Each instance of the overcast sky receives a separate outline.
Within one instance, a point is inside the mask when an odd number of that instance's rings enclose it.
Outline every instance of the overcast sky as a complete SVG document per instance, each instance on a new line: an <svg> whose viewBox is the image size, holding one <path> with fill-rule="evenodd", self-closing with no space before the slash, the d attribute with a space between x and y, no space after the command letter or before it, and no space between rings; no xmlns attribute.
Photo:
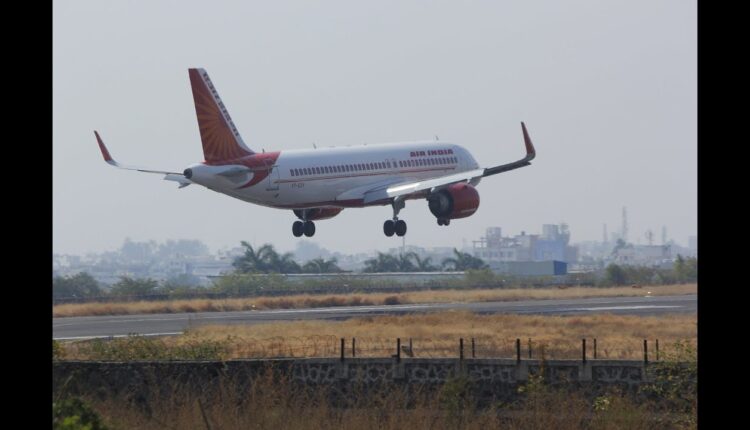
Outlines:
<svg viewBox="0 0 750 430"><path fill-rule="evenodd" d="M405 243L423 246L456 246L479 238L488 226L501 226L506 235L541 232L541 224L568 222L573 241L600 240L604 222L612 233L620 228L622 207L627 205L631 240L646 243L645 232L650 228L659 244L662 224L667 226L669 237L684 245L697 230L697 14L695 1L676 0L612 1L235 1L75 1L55 1L53 20L53 253L83 253L117 249L126 237L136 240L199 239L214 250L246 240L256 244L271 242L280 250L292 250L300 239L291 236L292 212L255 206L195 185L182 189L158 175L114 169L103 162L92 131L98 130L117 161L159 169L181 169L203 159L187 68L206 67L246 144L257 151L327 146L438 138L465 146L484 167L512 161L524 156L520 123L525 120L538 154L530 167L486 178L478 187L482 201L476 215L439 228L424 201L409 201L400 215L409 224ZM391 208L347 209L334 219L317 222L316 243L341 252L384 250L401 244L401 238L383 236L382 222L391 216Z"/></svg>

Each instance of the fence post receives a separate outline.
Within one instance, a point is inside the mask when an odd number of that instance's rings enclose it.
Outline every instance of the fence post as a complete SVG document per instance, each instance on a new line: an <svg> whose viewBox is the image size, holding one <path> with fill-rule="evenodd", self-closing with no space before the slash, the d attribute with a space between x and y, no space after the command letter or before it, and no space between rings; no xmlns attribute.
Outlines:
<svg viewBox="0 0 750 430"><path fill-rule="evenodd" d="M647 364L648 362L648 350L647 339L644 339L643 343L644 357L644 364Z"/></svg>
<svg viewBox="0 0 750 430"><path fill-rule="evenodd" d="M410 357L413 357L413 347L412 338L409 338L409 351Z"/></svg>
<svg viewBox="0 0 750 430"><path fill-rule="evenodd" d="M528 358L531 359L532 359L532 343L531 338L528 338Z"/></svg>
<svg viewBox="0 0 750 430"><path fill-rule="evenodd" d="M464 357L464 349L463 338L460 338L459 351L460 349L460 360L463 361Z"/></svg>
<svg viewBox="0 0 750 430"><path fill-rule="evenodd" d="M397 338L397 349L396 358L398 363L400 363L401 355L401 343L400 338Z"/></svg>
<svg viewBox="0 0 750 430"><path fill-rule="evenodd" d="M656 361L659 361L659 343L658 339L655 340L656 344Z"/></svg>
<svg viewBox="0 0 750 430"><path fill-rule="evenodd" d="M352 341L352 357L356 357L356 350L355 343L356 345L356 340L353 336Z"/></svg>
<svg viewBox="0 0 750 430"><path fill-rule="evenodd" d="M596 359L597 359L597 340L595 337L593 340L593 358Z"/></svg>
<svg viewBox="0 0 750 430"><path fill-rule="evenodd" d="M586 338L582 339L582 359L583 363L586 363Z"/></svg>
<svg viewBox="0 0 750 430"><path fill-rule="evenodd" d="M520 342L520 338L517 338L516 341L517 364L518 362L520 365L521 359L521 353L520 348L521 350Z"/></svg>
<svg viewBox="0 0 750 430"><path fill-rule="evenodd" d="M341 344L340 351L340 361L343 362L344 362L344 351L345 339L343 338L340 339Z"/></svg>
<svg viewBox="0 0 750 430"><path fill-rule="evenodd" d="M473 338L471 338L472 357L472 358L476 358L475 355L475 339Z"/></svg>

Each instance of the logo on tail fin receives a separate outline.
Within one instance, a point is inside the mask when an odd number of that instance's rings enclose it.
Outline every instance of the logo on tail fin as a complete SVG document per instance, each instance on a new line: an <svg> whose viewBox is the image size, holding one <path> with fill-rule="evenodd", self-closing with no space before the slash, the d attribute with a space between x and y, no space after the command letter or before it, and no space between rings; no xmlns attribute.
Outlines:
<svg viewBox="0 0 750 430"><path fill-rule="evenodd" d="M254 154L245 144L218 94L207 73L204 69L189 69L189 74L196 112L202 143L205 161L210 162L217 162L235 159Z"/></svg>

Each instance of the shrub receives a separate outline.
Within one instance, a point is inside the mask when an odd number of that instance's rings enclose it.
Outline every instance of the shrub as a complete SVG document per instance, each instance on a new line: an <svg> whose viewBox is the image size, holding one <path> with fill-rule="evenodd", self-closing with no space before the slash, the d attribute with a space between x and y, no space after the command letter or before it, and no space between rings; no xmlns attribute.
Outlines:
<svg viewBox="0 0 750 430"><path fill-rule="evenodd" d="M107 428L102 422L101 418L92 408L80 399L74 397L53 403L53 429L58 430L106 430Z"/></svg>

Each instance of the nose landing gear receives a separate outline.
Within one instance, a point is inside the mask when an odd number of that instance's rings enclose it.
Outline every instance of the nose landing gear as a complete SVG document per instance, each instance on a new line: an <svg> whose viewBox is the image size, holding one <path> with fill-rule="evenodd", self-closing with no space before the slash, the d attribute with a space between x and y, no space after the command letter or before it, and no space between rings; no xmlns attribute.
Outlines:
<svg viewBox="0 0 750 430"><path fill-rule="evenodd" d="M400 210L404 208L405 204L403 200L398 197L395 197L392 203L393 211L393 220L385 220L383 227L384 234L388 237L392 237L395 234L400 237L405 235L407 230L407 226L405 220L398 220L398 214Z"/></svg>

